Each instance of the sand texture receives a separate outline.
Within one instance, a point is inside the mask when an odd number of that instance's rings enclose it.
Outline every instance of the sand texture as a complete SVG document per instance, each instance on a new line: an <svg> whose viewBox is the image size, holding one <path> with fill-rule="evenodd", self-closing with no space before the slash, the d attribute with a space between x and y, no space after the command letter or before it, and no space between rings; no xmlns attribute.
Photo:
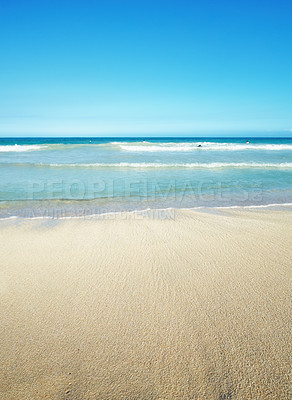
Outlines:
<svg viewBox="0 0 292 400"><path fill-rule="evenodd" d="M160 220L148 218L118 217L111 220L49 220L0 221L1 266L0 271L0 336L1 340L0 355L1 366L0 400L152 400L158 400L289 399L291 386L291 296L292 234L291 230L292 212L271 210L231 210L220 215L190 211L176 211L174 220Z"/></svg>

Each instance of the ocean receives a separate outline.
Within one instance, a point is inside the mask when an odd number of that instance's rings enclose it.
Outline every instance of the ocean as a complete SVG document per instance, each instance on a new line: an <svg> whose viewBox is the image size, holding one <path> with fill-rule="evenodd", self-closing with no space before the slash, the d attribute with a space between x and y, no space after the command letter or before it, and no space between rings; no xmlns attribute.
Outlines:
<svg viewBox="0 0 292 400"><path fill-rule="evenodd" d="M23 218L89 216L124 211L187 208L209 208L283 205L292 203L292 138L145 138L0 138L0 218L19 217Z"/></svg>

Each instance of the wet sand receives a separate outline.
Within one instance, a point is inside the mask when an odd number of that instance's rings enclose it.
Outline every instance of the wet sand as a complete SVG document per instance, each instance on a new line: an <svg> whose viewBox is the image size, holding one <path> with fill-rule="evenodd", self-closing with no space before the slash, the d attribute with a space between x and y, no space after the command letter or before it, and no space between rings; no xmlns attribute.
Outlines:
<svg viewBox="0 0 292 400"><path fill-rule="evenodd" d="M1 339L0 356L1 363L0 398L7 400L25 399L109 400L194 399L199 400L248 399L288 399L291 367L291 282L292 250L291 211L261 210L230 210L218 215L191 211L176 211L173 219L159 220L130 214L107 220L19 220L0 221L1 273L0 286L0 335Z"/></svg>

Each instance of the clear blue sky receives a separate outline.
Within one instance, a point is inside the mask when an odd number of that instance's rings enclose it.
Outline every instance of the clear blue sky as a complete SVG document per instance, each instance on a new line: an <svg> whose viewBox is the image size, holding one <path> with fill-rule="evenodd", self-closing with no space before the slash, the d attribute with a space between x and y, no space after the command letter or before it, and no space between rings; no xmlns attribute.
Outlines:
<svg viewBox="0 0 292 400"><path fill-rule="evenodd" d="M0 0L0 136L113 135L167 134L184 135L226 135L256 132L265 135L276 132L281 136L292 136L292 1L247 0L243 1L149 0L67 0Z"/></svg>

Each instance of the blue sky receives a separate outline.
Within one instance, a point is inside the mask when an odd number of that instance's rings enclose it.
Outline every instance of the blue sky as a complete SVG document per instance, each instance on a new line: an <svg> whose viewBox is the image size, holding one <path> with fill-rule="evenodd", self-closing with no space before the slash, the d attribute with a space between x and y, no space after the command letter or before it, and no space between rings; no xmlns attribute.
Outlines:
<svg viewBox="0 0 292 400"><path fill-rule="evenodd" d="M40 1L0 0L0 136L49 136L66 135L70 136L95 135L105 136L124 135L240 135L244 132L266 135L292 136L292 1L245 1L129 0L81 1L44 0Z"/></svg>

